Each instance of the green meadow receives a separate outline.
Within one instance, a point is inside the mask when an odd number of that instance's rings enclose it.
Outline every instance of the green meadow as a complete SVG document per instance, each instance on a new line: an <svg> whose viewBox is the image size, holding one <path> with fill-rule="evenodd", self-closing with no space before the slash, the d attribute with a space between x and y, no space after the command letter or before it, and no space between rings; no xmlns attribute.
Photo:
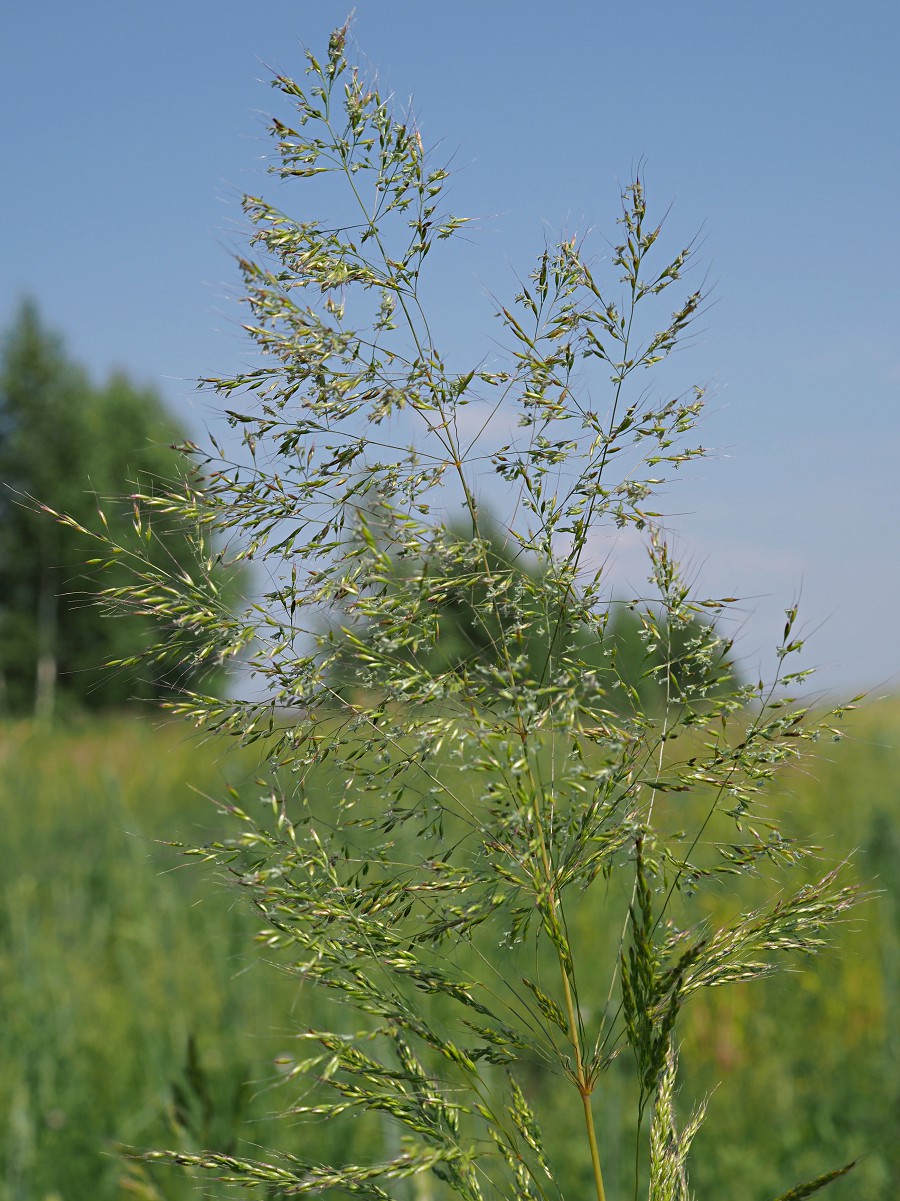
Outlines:
<svg viewBox="0 0 900 1201"><path fill-rule="evenodd" d="M253 1144L348 1158L363 1143L395 1151L396 1131L375 1117L305 1126L287 1112L308 1085L286 1078L299 1033L316 1025L320 1001L254 941L258 922L233 881L179 850L236 833L215 802L232 794L249 808L258 803L257 754L199 740L181 726L131 716L49 728L25 722L0 726L1 872L0 893L0 1201L96 1201L137 1196L154 1201L227 1194L177 1168L149 1169L123 1155L123 1148L246 1150ZM814 758L784 774L769 803L790 812L788 827L818 843L827 862L850 856L847 874L875 893L843 926L833 945L793 974L701 995L687 1007L684 1033L685 1103L709 1093L709 1118L694 1147L691 1178L698 1198L767 1201L794 1182L858 1157L857 1171L831 1188L835 1200L882 1201L900 1185L900 703L880 701L850 716L840 743L821 743ZM570 1109L554 1101L555 1082L536 1070L525 1078L549 1139L574 1146L567 1196L580 1196L582 1168ZM607 1133L632 1127L614 1064L597 1114ZM579 937L606 947L616 941L599 904L578 913ZM722 882L715 904L753 903L754 880L736 876ZM609 1167L610 1196L624 1196L633 1149L624 1145ZM401 1196L429 1201L421 1185Z"/></svg>

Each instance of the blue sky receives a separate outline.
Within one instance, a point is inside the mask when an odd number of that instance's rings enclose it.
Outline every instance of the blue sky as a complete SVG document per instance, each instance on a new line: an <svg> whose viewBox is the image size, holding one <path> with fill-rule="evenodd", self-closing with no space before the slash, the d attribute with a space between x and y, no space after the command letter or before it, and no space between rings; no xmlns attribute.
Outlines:
<svg viewBox="0 0 900 1201"><path fill-rule="evenodd" d="M642 162L651 207L667 209L673 247L697 233L714 300L672 378L709 384L710 406L702 438L717 452L666 496L680 549L708 591L745 596L739 648L748 666L766 664L786 606L799 595L809 642L806 665L820 664L819 685L830 690L900 688L898 512L900 440L900 71L900 7L894 2L649 2L640 6L459 0L452 6L401 0L358 0L353 31L356 55L404 105L411 97L426 141L453 159L453 210L479 218L442 277L440 313L453 349L478 358L492 313L491 293L509 296L548 238L595 229L597 253L615 232L619 188ZM212 415L192 379L235 369L246 359L231 255L244 247L239 195L266 189L264 120L276 101L266 82L270 69L300 74L304 44L320 49L351 6L324 0L159 0L151 6L108 0L37 0L8 7L3 20L0 150L5 185L0 240L0 322L7 323L19 298L28 293L98 377L117 365L157 388L197 432ZM643 570L625 545L617 569L628 582Z"/></svg>

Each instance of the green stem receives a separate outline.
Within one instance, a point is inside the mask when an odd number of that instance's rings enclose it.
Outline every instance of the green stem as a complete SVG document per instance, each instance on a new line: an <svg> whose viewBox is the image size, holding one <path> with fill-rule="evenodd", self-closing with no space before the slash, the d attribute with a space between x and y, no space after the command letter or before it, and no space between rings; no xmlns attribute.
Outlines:
<svg viewBox="0 0 900 1201"><path fill-rule="evenodd" d="M592 1086L585 1071L581 1047L580 1025L578 1020L572 986L562 953L557 947L557 955L560 968L571 1044L575 1060L575 1081L581 1098L594 1178L597 1201L606 1201L599 1151L591 1103ZM541 859L547 884L551 891L551 902L558 912L561 905L553 883L552 866L544 834L542 817L540 807L536 799L535 808L536 823Z"/></svg>
<svg viewBox="0 0 900 1201"><path fill-rule="evenodd" d="M565 966L560 956L560 965L571 1041L575 1057L576 1081L581 1098L596 1190L597 1201L606 1201L599 1151L591 1103L591 1087L588 1083L583 1063L573 996Z"/></svg>

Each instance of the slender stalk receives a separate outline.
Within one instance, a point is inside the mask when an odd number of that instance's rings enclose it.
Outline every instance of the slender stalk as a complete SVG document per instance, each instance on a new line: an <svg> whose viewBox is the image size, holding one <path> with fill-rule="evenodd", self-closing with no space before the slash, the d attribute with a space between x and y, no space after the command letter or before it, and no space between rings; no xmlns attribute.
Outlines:
<svg viewBox="0 0 900 1201"><path fill-rule="evenodd" d="M567 1014L571 1035L571 1040L575 1057L576 1080L582 1103L596 1191L597 1201L606 1201L599 1150L591 1104L592 1087L589 1083L584 1069L574 1003L571 987L561 957L560 964Z"/></svg>
<svg viewBox="0 0 900 1201"><path fill-rule="evenodd" d="M561 951L557 947L557 956L560 968L570 1038L575 1060L575 1081L581 1097L595 1185L597 1201L606 1201L599 1150L591 1103L592 1085L585 1070L581 1047L580 1027L571 983ZM540 805L535 803L536 824L542 864L552 897L552 904L558 913L560 907L560 901L553 882L551 862L545 839Z"/></svg>

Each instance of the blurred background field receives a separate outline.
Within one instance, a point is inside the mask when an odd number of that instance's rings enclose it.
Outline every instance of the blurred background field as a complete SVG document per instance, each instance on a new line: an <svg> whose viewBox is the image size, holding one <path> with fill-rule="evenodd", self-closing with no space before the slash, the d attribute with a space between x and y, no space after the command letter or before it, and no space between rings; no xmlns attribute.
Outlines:
<svg viewBox="0 0 900 1201"><path fill-rule="evenodd" d="M278 1083L283 1059L297 1053L294 1034L315 1024L319 999L266 959L254 943L257 918L220 874L184 857L170 842L202 843L236 831L211 801L232 788L251 809L258 793L255 753L197 741L186 728L142 717L95 718L54 726L26 721L0 725L0 785L2 860L0 927L0 1201L95 1201L136 1195L178 1201L202 1187L175 1168L148 1173L120 1158L118 1146L199 1148L249 1152L254 1141L304 1154L351 1153L354 1143L390 1143L392 1131L368 1118L344 1129L305 1127L279 1113L298 1101L299 1085ZM692 1002L686 1011L684 1104L712 1090L709 1118L694 1147L692 1180L698 1197L767 1201L794 1182L859 1156L861 1165L830 1195L872 1201L892 1195L900 1181L900 802L900 702L872 703L847 719L847 737L784 777L770 803L790 810L788 825L820 845L827 863L853 852L848 872L879 894L856 912L831 949L793 975L715 992ZM554 1083L535 1072L525 1078L550 1144L570 1139L569 1106L553 1101ZM627 1129L615 1067L597 1104L605 1130ZM623 1195L633 1148L621 1146L619 1163L609 1164L611 1196ZM607 942L617 933L599 928L599 911L580 914L581 937ZM581 1162L573 1154L566 1195L579 1196ZM734 876L721 889L722 902L753 883Z"/></svg>

